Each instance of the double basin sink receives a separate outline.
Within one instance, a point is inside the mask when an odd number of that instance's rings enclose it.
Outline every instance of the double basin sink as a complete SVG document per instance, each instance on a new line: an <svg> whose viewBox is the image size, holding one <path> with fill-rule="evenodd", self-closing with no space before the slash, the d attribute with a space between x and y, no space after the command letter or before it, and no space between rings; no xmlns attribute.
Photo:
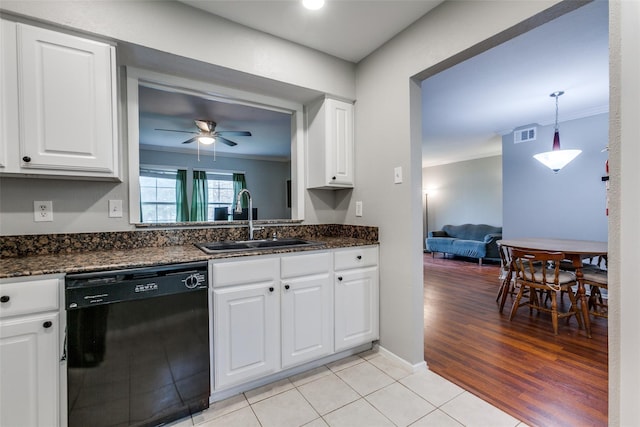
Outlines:
<svg viewBox="0 0 640 427"><path fill-rule="evenodd" d="M200 249L209 254L231 251L249 251L264 250L280 248L288 248L314 246L321 246L325 243L294 238L283 238L281 239L264 239L256 240L234 241L222 241L194 244Z"/></svg>

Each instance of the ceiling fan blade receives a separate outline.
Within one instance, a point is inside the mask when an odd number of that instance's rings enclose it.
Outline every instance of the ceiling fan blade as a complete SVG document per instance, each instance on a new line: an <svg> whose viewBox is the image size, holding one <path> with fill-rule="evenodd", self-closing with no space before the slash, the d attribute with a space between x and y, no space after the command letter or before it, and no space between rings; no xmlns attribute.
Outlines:
<svg viewBox="0 0 640 427"><path fill-rule="evenodd" d="M216 137L216 141L220 142L232 147L237 145L238 144L223 137L218 135Z"/></svg>
<svg viewBox="0 0 640 427"><path fill-rule="evenodd" d="M218 135L237 136L252 136L251 132L247 131L218 131L214 133Z"/></svg>
<svg viewBox="0 0 640 427"><path fill-rule="evenodd" d="M186 144L191 143L196 141L198 137L194 137L187 140L182 143L182 144Z"/></svg>
<svg viewBox="0 0 640 427"><path fill-rule="evenodd" d="M160 131L177 132L182 133L186 133L195 134L198 132L186 131L179 130L167 129L163 129L157 128L153 130Z"/></svg>

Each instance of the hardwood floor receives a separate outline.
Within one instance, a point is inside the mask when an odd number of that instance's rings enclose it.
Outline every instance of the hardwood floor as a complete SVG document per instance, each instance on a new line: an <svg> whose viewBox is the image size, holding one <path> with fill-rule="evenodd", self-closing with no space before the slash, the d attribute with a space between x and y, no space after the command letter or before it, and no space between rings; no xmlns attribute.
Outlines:
<svg viewBox="0 0 640 427"><path fill-rule="evenodd" d="M530 315L526 307L520 308L513 320L509 322L509 313L513 299L509 297L503 313L499 314L496 300L499 269L498 264L478 266L477 260L445 259L439 253L433 260L431 254L424 254L424 302L425 306L424 353L429 369L457 384L531 426L606 426L608 409L608 373L607 318L592 318L592 339L587 339L584 330L579 330L575 318L559 322L559 336L554 336L550 316L544 313Z"/></svg>

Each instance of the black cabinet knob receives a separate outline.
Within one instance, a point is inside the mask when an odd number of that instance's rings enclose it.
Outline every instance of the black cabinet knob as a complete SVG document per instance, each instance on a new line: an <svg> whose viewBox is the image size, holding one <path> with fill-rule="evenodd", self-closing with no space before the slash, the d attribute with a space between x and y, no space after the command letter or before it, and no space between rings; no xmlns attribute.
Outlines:
<svg viewBox="0 0 640 427"><path fill-rule="evenodd" d="M288 285L285 285L285 289L287 290L290 289L290 285L286 284Z"/></svg>
<svg viewBox="0 0 640 427"><path fill-rule="evenodd" d="M336 180L337 179L335 175L334 177L333 175L332 180Z"/></svg>
<svg viewBox="0 0 640 427"><path fill-rule="evenodd" d="M359 254L357 257L358 260L361 260L362 258L361 254L360 256Z"/></svg>
<svg viewBox="0 0 640 427"><path fill-rule="evenodd" d="M340 275L338 278L338 281L342 281L343 279L342 275L341 277Z"/></svg>
<svg viewBox="0 0 640 427"><path fill-rule="evenodd" d="M31 161L31 157L27 156L25 156L21 159L25 162L28 163Z"/></svg>
<svg viewBox="0 0 640 427"><path fill-rule="evenodd" d="M272 292L274 291L274 287L269 287L269 291Z"/></svg>
<svg viewBox="0 0 640 427"><path fill-rule="evenodd" d="M0 297L0 302L5 303L9 302L10 300L10 296L6 295L4 295Z"/></svg>
<svg viewBox="0 0 640 427"><path fill-rule="evenodd" d="M52 326L52 322L50 321L46 321L43 323L43 327L46 328L50 328Z"/></svg>

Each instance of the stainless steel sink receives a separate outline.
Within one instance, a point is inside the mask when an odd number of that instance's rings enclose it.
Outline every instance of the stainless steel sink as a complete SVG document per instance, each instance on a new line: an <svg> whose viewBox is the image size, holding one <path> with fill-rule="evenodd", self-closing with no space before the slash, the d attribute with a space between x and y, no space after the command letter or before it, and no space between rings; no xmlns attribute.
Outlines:
<svg viewBox="0 0 640 427"><path fill-rule="evenodd" d="M195 244L195 246L207 253L211 254L228 251L247 251L264 250L276 248L301 247L312 246L320 246L325 243L294 238L283 238L281 239L267 239L257 240L235 241L221 241Z"/></svg>

